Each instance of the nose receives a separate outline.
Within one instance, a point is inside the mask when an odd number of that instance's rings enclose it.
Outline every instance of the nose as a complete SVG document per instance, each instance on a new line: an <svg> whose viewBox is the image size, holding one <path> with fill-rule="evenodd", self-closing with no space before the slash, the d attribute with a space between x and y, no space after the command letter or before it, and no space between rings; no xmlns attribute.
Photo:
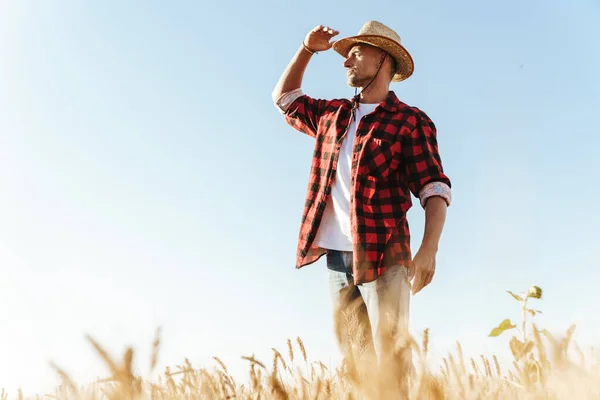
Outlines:
<svg viewBox="0 0 600 400"><path fill-rule="evenodd" d="M344 62L343 64L345 68L349 68L353 66L351 57L347 57Z"/></svg>

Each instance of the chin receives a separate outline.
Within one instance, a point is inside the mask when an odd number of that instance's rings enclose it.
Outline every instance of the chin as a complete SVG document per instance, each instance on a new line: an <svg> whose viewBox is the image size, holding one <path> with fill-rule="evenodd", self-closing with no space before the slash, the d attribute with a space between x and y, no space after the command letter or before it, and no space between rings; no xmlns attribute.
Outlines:
<svg viewBox="0 0 600 400"><path fill-rule="evenodd" d="M348 76L347 82L348 86L352 87L353 88L359 88L363 87L368 83L370 79L364 79L359 78L356 74L352 74Z"/></svg>
<svg viewBox="0 0 600 400"><path fill-rule="evenodd" d="M353 77L349 77L347 81L348 86L354 88L360 87L360 82L357 82L357 80L352 78Z"/></svg>

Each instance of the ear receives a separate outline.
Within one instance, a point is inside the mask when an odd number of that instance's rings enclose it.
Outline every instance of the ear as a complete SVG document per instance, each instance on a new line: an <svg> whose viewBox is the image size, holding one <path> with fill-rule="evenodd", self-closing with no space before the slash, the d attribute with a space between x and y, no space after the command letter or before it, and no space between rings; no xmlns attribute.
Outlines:
<svg viewBox="0 0 600 400"><path fill-rule="evenodd" d="M395 74L397 69L397 65L395 60L391 55L387 54L390 57L387 57L388 65L389 63L390 78L394 78L393 77Z"/></svg>
<svg viewBox="0 0 600 400"><path fill-rule="evenodd" d="M386 58L388 54L386 51L383 51L381 55L380 62L380 66L384 63Z"/></svg>

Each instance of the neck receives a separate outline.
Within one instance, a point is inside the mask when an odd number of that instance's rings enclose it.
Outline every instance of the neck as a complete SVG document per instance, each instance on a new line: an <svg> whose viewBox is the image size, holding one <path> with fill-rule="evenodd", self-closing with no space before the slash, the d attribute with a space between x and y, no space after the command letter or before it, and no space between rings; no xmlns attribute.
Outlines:
<svg viewBox="0 0 600 400"><path fill-rule="evenodd" d="M377 104L383 102L387 97L389 93L389 83L376 80L369 86L363 91L363 87L360 87L360 94L359 101L362 103L373 104Z"/></svg>

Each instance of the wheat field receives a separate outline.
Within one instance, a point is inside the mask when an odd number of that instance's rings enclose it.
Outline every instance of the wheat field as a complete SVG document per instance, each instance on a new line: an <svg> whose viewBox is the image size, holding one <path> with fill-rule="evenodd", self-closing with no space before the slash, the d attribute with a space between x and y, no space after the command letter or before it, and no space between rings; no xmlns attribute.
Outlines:
<svg viewBox="0 0 600 400"><path fill-rule="evenodd" d="M167 367L154 381L134 375L132 368L134 348L127 348L119 360L112 359L101 345L88 335L87 339L111 372L109 377L86 385L77 384L58 366L52 365L62 383L51 393L37 398L62 399L290 399L556 399L600 399L600 361L591 353L586 355L572 339L575 326L569 327L561 337L555 337L530 321L530 332L527 336L528 319L541 311L527 309L527 300L541 298L541 289L534 287L521 296L508 292L518 301L523 312L521 337L513 336L510 340L510 349L514 358L511 365L501 366L496 358L465 359L460 343L443 359L439 370L432 369L427 362L429 333L426 328L419 344L409 335L394 337L394 351L383 366L376 362L363 329L359 323L361 318L358 307L336 313L335 332L344 356L341 365L331 371L320 361L310 361L301 338L288 339L285 351L273 348L273 359L260 361L252 356L242 356L243 361L248 363L248 377L242 382L238 382L229 374L227 366L216 356L212 368L195 368L189 360L172 368ZM150 372L155 371L160 350L160 328L152 345L152 355L149 364ZM488 335L493 337L516 328L509 320L505 320ZM0 400L8 400L10 396L2 390ZM20 392L14 398L23 399Z"/></svg>

